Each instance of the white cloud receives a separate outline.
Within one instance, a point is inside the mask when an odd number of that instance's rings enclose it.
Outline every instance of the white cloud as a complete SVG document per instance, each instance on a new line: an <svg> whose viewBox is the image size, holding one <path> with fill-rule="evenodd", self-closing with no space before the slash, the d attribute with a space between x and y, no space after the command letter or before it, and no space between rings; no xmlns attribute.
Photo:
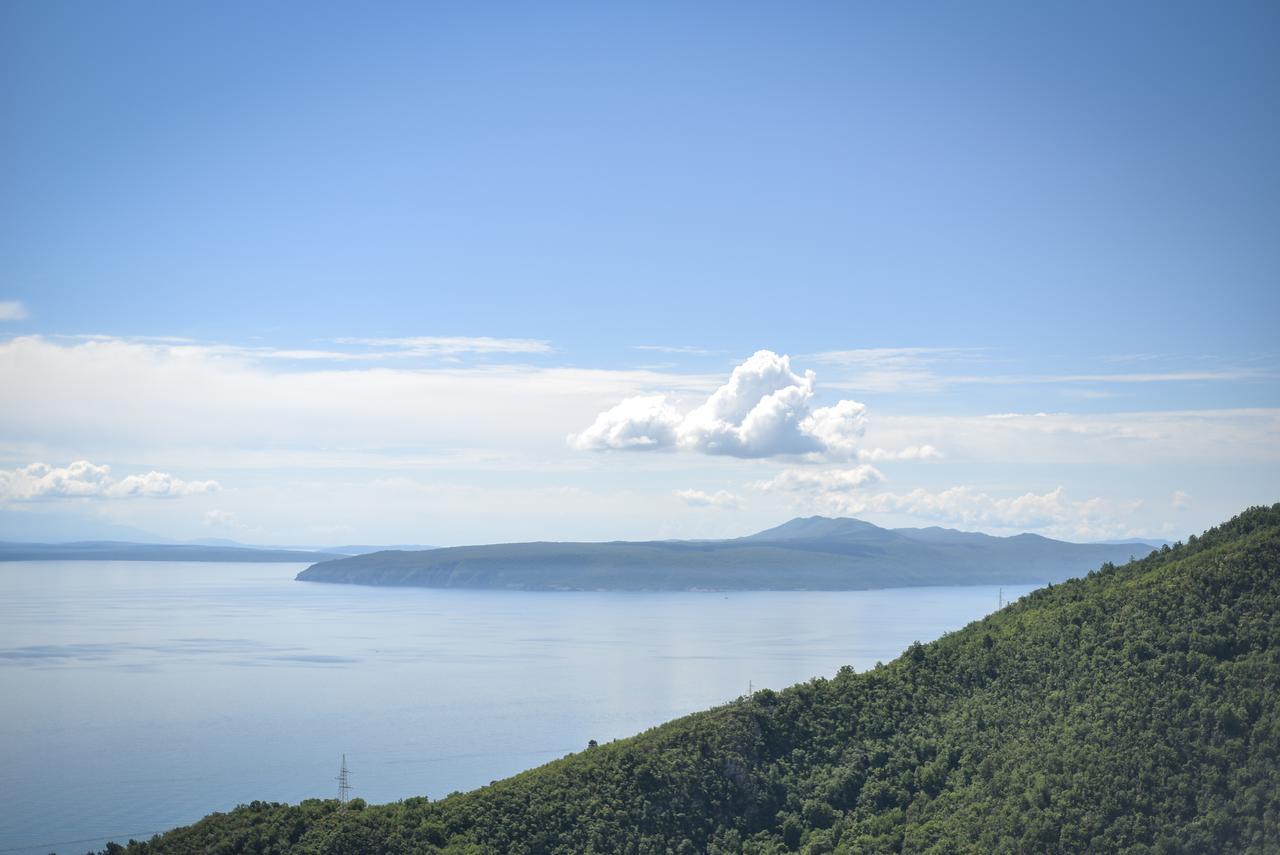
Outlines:
<svg viewBox="0 0 1280 855"><path fill-rule="evenodd" d="M838 380L827 384L831 388L890 393L895 392L931 393L941 390L950 378L936 372L933 366L939 363L956 364L970 364L985 352L980 348L899 347L895 348L866 348L815 353L808 357L819 363L836 366L849 372Z"/></svg>
<svg viewBox="0 0 1280 855"><path fill-rule="evenodd" d="M181 345L103 338L62 344L36 335L0 341L0 436L11 456L30 446L25 459L78 456L121 459L145 453L149 458L205 466L206 455L220 466L294 466L293 460L310 461L301 465L341 466L354 459L375 466L422 457L508 465L511 457L564 454L564 437L612 401L662 388L686 395L706 395L715 387L716 377L637 370L612 370L494 364L420 368L379 365L281 367L279 361L221 346Z"/></svg>
<svg viewBox="0 0 1280 855"><path fill-rule="evenodd" d="M1098 497L1072 501L1062 486L1044 493L1029 492L1011 496L995 496L974 487L962 485L935 491L919 488L900 493L869 491L884 479L880 472L868 464L850 468L788 467L772 478L751 483L752 489L790 494L794 507L810 512L849 516L869 514L898 515L932 523L943 523L964 528L1004 532L1036 530L1058 537L1082 539L1099 539L1134 536L1131 518L1144 504L1141 500L1111 500Z"/></svg>
<svg viewBox="0 0 1280 855"><path fill-rule="evenodd" d="M0 301L0 321L15 321L24 320L28 317L28 313L24 305L19 301Z"/></svg>
<svg viewBox="0 0 1280 855"><path fill-rule="evenodd" d="M580 433L570 435L568 440L571 447L581 450L646 450L669 449L677 443L677 430L683 418L668 402L665 395L631 397L599 414L591 425Z"/></svg>
<svg viewBox="0 0 1280 855"><path fill-rule="evenodd" d="M141 336L121 337L97 334L83 335L62 335L53 337L78 343L170 345L171 352L252 361L277 362L294 362L375 363L425 359L449 363L458 362L463 355L547 354L554 351L548 341L533 339L506 339L487 337L340 338L331 343L344 347L311 348L305 347L284 348L280 347L201 343L189 338L162 336Z"/></svg>
<svg viewBox="0 0 1280 855"><path fill-rule="evenodd" d="M857 456L859 460L876 462L885 461L912 460L932 460L941 458L942 454L932 445L925 444L917 446L909 446L896 450L888 450L880 448L868 449L858 449Z"/></svg>
<svg viewBox="0 0 1280 855"><path fill-rule="evenodd" d="M758 481L752 484L753 488L763 491L784 491L803 494L815 500L823 500L833 495L846 495L864 487L880 483L884 476L875 468L865 463L855 467L844 469L826 469L792 468L784 470L772 479Z"/></svg>
<svg viewBox="0 0 1280 855"><path fill-rule="evenodd" d="M218 491L220 485L215 481L184 481L166 473L153 471L142 475L131 475L119 480L112 479L109 466L96 465L82 459L63 467L55 467L45 463L34 463L12 470L0 470L0 501L26 501L44 499L97 497L104 498L128 498L132 497L171 498Z"/></svg>
<svg viewBox="0 0 1280 855"><path fill-rule="evenodd" d="M996 497L968 486L959 486L938 492L917 489L900 495L886 493L868 497L859 510L905 513L918 518L980 528L1004 530L1041 530L1057 536L1090 539L1131 536L1130 517L1143 505L1140 500L1115 501L1097 497L1081 500L1070 500L1062 486L1043 494L1030 492L1010 497Z"/></svg>
<svg viewBox="0 0 1280 855"><path fill-rule="evenodd" d="M238 530L248 528L240 520L236 512L220 509L213 509L206 512L203 516L203 524L207 527Z"/></svg>
<svg viewBox="0 0 1280 855"><path fill-rule="evenodd" d="M454 356L467 353L476 354L543 354L552 352L551 344L546 340L528 339L509 339L485 337L431 336L391 338L341 338L338 343L397 349L405 355L420 356Z"/></svg>
<svg viewBox="0 0 1280 855"><path fill-rule="evenodd" d="M832 455L847 458L858 454L857 444L865 432L867 420L865 405L851 400L843 400L830 407L816 409L800 423L800 431L813 437Z"/></svg>
<svg viewBox="0 0 1280 855"><path fill-rule="evenodd" d="M1171 505L1175 511L1183 511L1190 507L1192 500L1191 495L1182 490L1175 490L1171 497Z"/></svg>
<svg viewBox="0 0 1280 855"><path fill-rule="evenodd" d="M695 489L673 490L674 495L690 507L710 507L722 509L737 509L741 503L741 497L725 490L720 490L712 494Z"/></svg>
<svg viewBox="0 0 1280 855"><path fill-rule="evenodd" d="M76 497L101 495L111 484L109 467L95 465L86 461L76 461L65 467L57 468L44 463L34 463L17 469L0 471L0 497L11 500L22 500L52 497Z"/></svg>
<svg viewBox="0 0 1280 855"><path fill-rule="evenodd" d="M706 356L713 355L716 351L690 346L643 345L642 345L633 345L631 349L645 351L673 354Z"/></svg>
<svg viewBox="0 0 1280 855"><path fill-rule="evenodd" d="M217 481L183 481L167 473L152 471L142 475L130 475L112 485L108 491L110 495L120 497L174 498L184 496L215 492L221 488Z"/></svg>
<svg viewBox="0 0 1280 855"><path fill-rule="evenodd" d="M890 348L862 348L814 353L808 357L822 363L851 366L900 369L917 367L944 360L971 359L984 352L985 348L961 347L894 347Z"/></svg>
<svg viewBox="0 0 1280 855"><path fill-rule="evenodd" d="M1141 384L1200 382L1225 382L1276 378L1277 371L1243 366L1227 366L1112 373L1036 374L974 373L971 368L986 359L988 351L982 348L902 347L898 348L869 348L815 353L808 356L813 361L838 367L848 372L824 384L829 388L857 391L935 393L952 386L1011 386ZM1074 397L1098 399L1115 394L1105 389L1064 390Z"/></svg>
<svg viewBox="0 0 1280 855"><path fill-rule="evenodd" d="M789 357L761 349L733 370L729 380L683 417L664 395L629 398L599 415L587 429L568 438L571 446L581 450L612 450L677 448L709 454L753 459L783 455L821 455L841 459L856 455L856 445L866 426L865 406L855 401L841 401L831 407L811 408L816 376L811 370L800 376L791 370Z"/></svg>
<svg viewBox="0 0 1280 855"><path fill-rule="evenodd" d="M997 532L1038 531L1057 537L1081 539L1098 539L1134 536L1131 518L1144 504L1139 500L1111 500L1098 497L1073 501L1061 486L1045 493L1028 492L1002 498L964 484L937 492L919 488L903 493L864 493L859 488L876 483L876 478L864 478L855 470L827 470L791 469L769 481L755 483L757 490L788 490L809 510L838 515L886 514L907 516L922 521Z"/></svg>
<svg viewBox="0 0 1280 855"><path fill-rule="evenodd" d="M878 415L864 439L868 447L889 447L901 444L945 446L947 460L1031 464L1047 463L1142 464L1161 463L1181 466L1189 461L1280 461L1280 444L1274 441L1280 433L1280 408L1177 410L1085 414L1075 413L1009 413L973 416L926 415Z"/></svg>

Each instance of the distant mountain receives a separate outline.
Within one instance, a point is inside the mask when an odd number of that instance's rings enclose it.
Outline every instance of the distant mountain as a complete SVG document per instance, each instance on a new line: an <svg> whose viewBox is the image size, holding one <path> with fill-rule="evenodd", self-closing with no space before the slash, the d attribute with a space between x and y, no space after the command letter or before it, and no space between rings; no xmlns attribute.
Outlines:
<svg viewBox="0 0 1280 855"><path fill-rule="evenodd" d="M1105 562L1122 562L1152 551L1141 544L1074 544L1029 534L1001 537L937 528L891 530L851 518L807 517L748 536L729 540L578 543L539 542L441 548L429 551L385 551L326 561L298 574L299 581L423 587L540 590L851 590L909 586L1055 582L1083 574Z"/></svg>
<svg viewBox="0 0 1280 855"><path fill-rule="evenodd" d="M88 514L79 514L72 512L54 514L29 511L0 510L0 541L23 542L59 543L98 540L104 540L146 543L161 543L174 541L135 527L101 520Z"/></svg>
<svg viewBox="0 0 1280 855"><path fill-rule="evenodd" d="M1118 540L1108 540L1094 541L1094 543L1107 544L1135 543L1157 549L1167 546L1172 546L1174 542L1169 540L1145 538L1136 538L1138 539Z"/></svg>
<svg viewBox="0 0 1280 855"><path fill-rule="evenodd" d="M326 552L204 544L163 544L116 541L82 541L61 544L0 542L0 561L69 560L183 561L234 562L314 562L340 557L336 554Z"/></svg>
<svg viewBox="0 0 1280 855"><path fill-rule="evenodd" d="M314 547L302 545L258 544L248 544L225 538L202 538L185 542L191 544L209 546L224 546L260 550L279 550L313 552L342 556L357 555L380 551L397 550L428 550L437 548L431 545L417 544L348 545Z"/></svg>
<svg viewBox="0 0 1280 855"><path fill-rule="evenodd" d="M867 522L852 518L832 518L820 516L813 516L802 518L797 518L776 527L738 539L740 541L784 541L807 540L881 541L892 536L892 532Z"/></svg>

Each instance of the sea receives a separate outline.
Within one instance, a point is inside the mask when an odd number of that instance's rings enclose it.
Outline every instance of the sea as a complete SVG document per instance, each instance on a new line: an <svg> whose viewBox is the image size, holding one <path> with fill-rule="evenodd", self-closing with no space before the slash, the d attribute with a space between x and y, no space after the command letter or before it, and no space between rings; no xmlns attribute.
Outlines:
<svg viewBox="0 0 1280 855"><path fill-rule="evenodd" d="M293 577L307 565L180 562L0 562L0 854L82 853L153 834L253 800L292 802L338 796L338 772L345 756L352 794L374 803L469 790L600 742L629 736L684 714L722 704L762 687L778 689L849 666L860 671L896 657L914 640L928 641L964 626L1036 587L924 587L852 592L610 593L527 592L375 587L296 582Z"/></svg>

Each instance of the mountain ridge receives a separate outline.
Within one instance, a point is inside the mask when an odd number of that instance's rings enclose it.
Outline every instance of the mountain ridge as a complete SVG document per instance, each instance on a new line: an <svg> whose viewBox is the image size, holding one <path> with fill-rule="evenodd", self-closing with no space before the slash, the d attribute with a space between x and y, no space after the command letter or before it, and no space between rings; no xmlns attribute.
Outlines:
<svg viewBox="0 0 1280 855"><path fill-rule="evenodd" d="M886 529L854 518L804 517L747 536L721 540L574 542L547 541L448 547L425 551L385 551L327 561L311 566L296 576L302 582L487 589L660 591L667 590L850 590L927 585L1040 583L1061 581L1106 561L1122 561L1151 549L1137 542L1117 544L1075 544L1032 535L1002 537L945 530Z"/></svg>

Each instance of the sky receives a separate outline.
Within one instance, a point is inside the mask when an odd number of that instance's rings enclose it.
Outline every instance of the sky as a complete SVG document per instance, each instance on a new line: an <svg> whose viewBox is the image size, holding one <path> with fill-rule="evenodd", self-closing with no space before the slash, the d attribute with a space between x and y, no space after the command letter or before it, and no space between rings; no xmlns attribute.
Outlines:
<svg viewBox="0 0 1280 855"><path fill-rule="evenodd" d="M1002 534L1030 531L1067 539L1182 538L1280 494L1280 7L1273 3L885 4L85 3L16 0L0 5L0 539L230 539L251 543L318 545L739 536L804 514L850 515L893 527L937 525Z"/></svg>

